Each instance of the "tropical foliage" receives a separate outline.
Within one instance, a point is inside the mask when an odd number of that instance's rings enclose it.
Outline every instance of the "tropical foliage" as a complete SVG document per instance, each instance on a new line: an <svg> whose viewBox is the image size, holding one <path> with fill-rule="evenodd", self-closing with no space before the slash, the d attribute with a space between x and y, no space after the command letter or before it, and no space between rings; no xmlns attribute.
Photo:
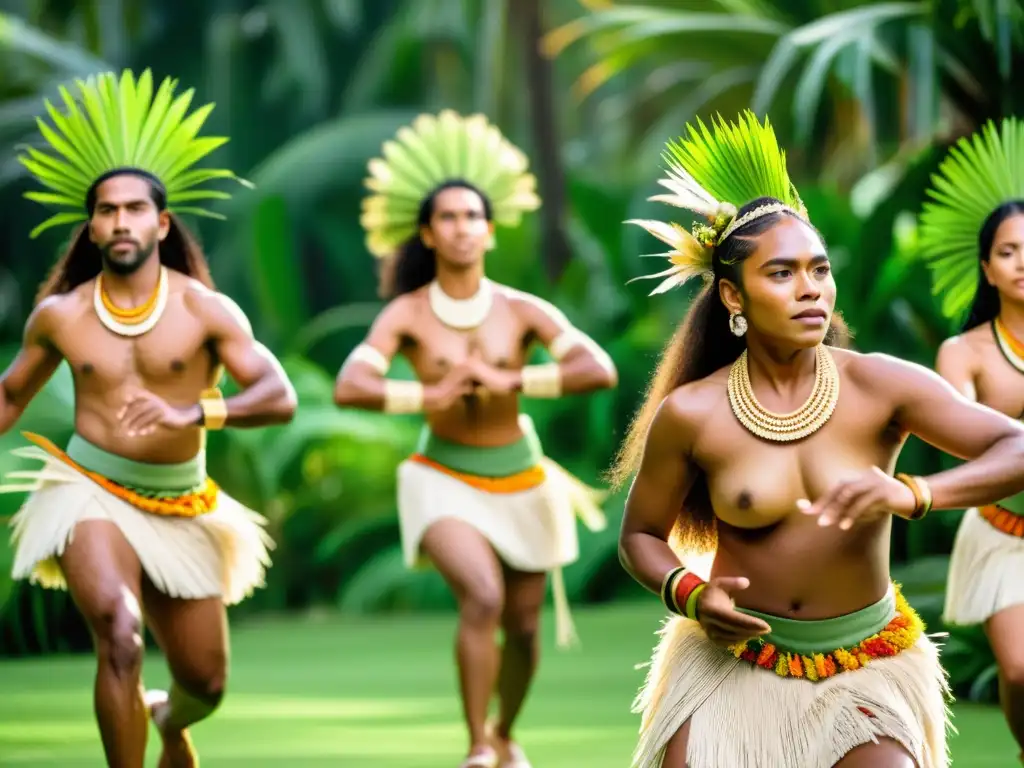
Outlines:
<svg viewBox="0 0 1024 768"><path fill-rule="evenodd" d="M105 69L152 69L155 82L169 75L196 89L196 103L216 103L207 123L210 134L232 137L213 160L255 184L217 207L227 222L190 221L206 245L215 279L251 316L257 333L281 357L300 394L300 416L286 428L218 433L210 440L210 467L229 492L267 513L277 545L271 583L238 613L333 606L345 611L448 610L451 600L435 571L407 572L401 564L394 507L395 467L417 439L418 421L339 411L330 399L334 373L379 310L374 263L358 220L367 163L396 129L424 111L481 111L529 155L544 207L516 229L501 229L488 268L493 277L549 298L609 350L620 370L617 391L527 406L552 457L596 485L635 410L661 346L686 309L686 290L655 297L627 281L648 271L635 254L650 252L647 235L621 222L660 215L654 202L662 148L694 115L770 113L807 210L830 244L843 310L860 346L929 364L951 325L940 314L916 251L914 211L946 144L986 120L1018 109L1024 23L1018 4L989 0L898 2L727 0L650 0L646 3L563 0L510 2L491 0L317 0L303 4L277 0L69 3L58 0L0 0L0 140L11 145L38 142L33 118L60 83ZM0 249L0 340L9 361L37 286L62 244L58 227L29 242L27 222L41 220L22 168L6 152L0 162ZM88 641L66 596L10 582L7 542L0 540L0 652L27 653L87 646ZM895 525L894 550L908 592L935 630L956 515L937 515L916 526ZM581 530L582 559L566 572L571 599L608 601L638 592L616 561L615 542L622 494L608 500L609 527L597 536ZM62 368L18 426L62 440L70 433L70 374ZM957 633L946 652L985 661L955 666L961 692L991 693L988 649L982 637ZM941 463L937 453L913 440L904 452L900 468L929 472ZM0 470L11 471L19 435L0 438ZM0 495L0 516L13 514L20 498Z"/></svg>

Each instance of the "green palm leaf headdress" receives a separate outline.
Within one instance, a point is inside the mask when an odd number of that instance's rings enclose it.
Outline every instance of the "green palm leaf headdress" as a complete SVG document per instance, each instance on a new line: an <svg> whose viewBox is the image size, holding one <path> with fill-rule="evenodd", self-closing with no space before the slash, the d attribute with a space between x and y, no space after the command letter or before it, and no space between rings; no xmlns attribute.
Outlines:
<svg viewBox="0 0 1024 768"><path fill-rule="evenodd" d="M450 180L463 180L478 188L490 201L495 222L507 226L517 226L523 213L535 210L540 206L535 177L527 171L528 161L525 155L505 138L497 127L491 125L483 115L461 116L450 110L444 110L438 115L420 114L411 126L401 128L394 139L383 144L383 158L374 158L369 162L366 186L373 194L364 198L360 222L367 234L367 248L376 257L387 257L416 232L419 209L423 201L440 185Z"/></svg>
<svg viewBox="0 0 1024 768"><path fill-rule="evenodd" d="M198 132L215 105L204 105L185 117L195 92L192 88L175 97L176 80L166 77L154 94L153 74L147 69L137 80L128 69L118 78L112 71L76 81L78 101L66 87L59 88L65 110L61 112L48 101L44 102L53 127L40 118L36 120L49 151L28 147L18 159L49 192L29 191L24 196L39 203L66 209L50 217L31 232L32 239L50 227L88 219L87 196L97 181L119 170L138 172L160 183L166 193L168 210L216 218L225 218L198 206L181 205L201 200L228 199L230 194L196 187L211 180L229 178L249 187L253 186L227 169L192 169L198 161L228 141L225 137L197 137Z"/></svg>
<svg viewBox="0 0 1024 768"><path fill-rule="evenodd" d="M926 194L933 199L924 203L920 217L919 243L920 255L932 271L934 295L942 294L941 310L949 318L959 318L970 307L977 289L979 256L978 241L980 231L987 217L1004 202L1024 199L1024 123L1015 118L1007 118L998 126L989 120L977 134L960 139L940 165Z"/></svg>
<svg viewBox="0 0 1024 768"><path fill-rule="evenodd" d="M788 174L784 152L779 146L773 129L766 118L763 126L754 113L747 109L735 123L728 123L718 116L710 131L699 118L696 128L687 124L688 137L669 142L664 157L669 169L667 177L658 182L671 192L648 198L691 211L704 219L689 231L679 224L636 219L625 222L640 226L672 248L669 252L654 255L668 258L672 266L667 270L635 279L665 278L650 294L662 293L695 277L711 275L714 249L736 230L761 216L787 211L807 221L807 212ZM772 197L782 202L762 205L737 218L738 210L751 201L762 197Z"/></svg>

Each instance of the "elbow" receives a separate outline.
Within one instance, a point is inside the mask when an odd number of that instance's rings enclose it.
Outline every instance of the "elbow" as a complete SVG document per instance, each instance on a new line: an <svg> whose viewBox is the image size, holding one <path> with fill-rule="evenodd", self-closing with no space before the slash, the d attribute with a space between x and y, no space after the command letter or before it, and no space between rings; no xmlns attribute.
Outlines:
<svg viewBox="0 0 1024 768"><path fill-rule="evenodd" d="M334 404L341 408L352 407L357 407L360 401L360 388L356 386L347 378L339 378L334 389Z"/></svg>
<svg viewBox="0 0 1024 768"><path fill-rule="evenodd" d="M298 408L298 399L297 394L294 388L289 382L285 382L275 399L271 414L276 424L286 424L291 422L294 418Z"/></svg>

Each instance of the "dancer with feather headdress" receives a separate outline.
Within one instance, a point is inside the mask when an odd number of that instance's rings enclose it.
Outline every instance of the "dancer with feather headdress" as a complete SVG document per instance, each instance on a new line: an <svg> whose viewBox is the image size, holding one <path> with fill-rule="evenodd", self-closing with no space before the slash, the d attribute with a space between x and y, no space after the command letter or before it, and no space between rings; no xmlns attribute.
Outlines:
<svg viewBox="0 0 1024 768"><path fill-rule="evenodd" d="M671 611L635 709L643 715L634 768L890 767L940 768L947 765L945 680L935 647L889 575L889 539L892 515L918 520L931 510L986 503L1024 488L1024 426L960 397L928 369L885 356L859 354L845 348L846 330L835 312L836 288L826 247L791 182L772 128L748 111L735 122L700 123L668 148L667 203L692 211L703 221L692 230L648 220L635 222L671 246L660 289L700 276L707 282L667 347L640 414L632 427L613 474L621 484L633 477L620 536L624 565ZM969 460L963 466L925 478L891 474L902 446L910 433ZM710 574L699 574L683 565L695 554L714 554Z"/></svg>
<svg viewBox="0 0 1024 768"><path fill-rule="evenodd" d="M40 435L25 434L34 445L16 450L17 455L42 462L42 468L13 472L1 492L31 491L13 522L14 577L69 591L94 634L98 666L95 684L96 714L109 766L142 768L147 740L147 709L164 740L161 768L188 768L198 764L186 729L211 714L224 696L228 651L225 605L236 604L263 583L270 543L261 517L224 493L206 473L206 431L289 422L296 407L296 395L277 361L253 336L248 322L235 303L215 290L203 254L177 214L217 215L193 203L229 195L199 186L213 179L237 179L231 171L191 167L227 139L196 136L213 105L188 113L193 91L175 96L176 81L166 78L155 91L152 74L124 72L76 81L77 92L61 87L64 111L45 103L53 125L38 121L48 149L28 148L20 161L48 191L28 191L28 199L64 208L31 232L33 237L52 226L84 221L43 287L25 329L22 349L0 379L0 432L7 432L62 362L69 365L75 386L75 433L64 450ZM170 691L140 692L144 621L166 655L173 681ZM226 400L216 385L224 368L242 388Z"/></svg>
<svg viewBox="0 0 1024 768"><path fill-rule="evenodd" d="M1024 417L1024 310L1024 122L1010 118L997 125L989 121L978 134L960 140L940 166L921 215L920 251L933 272L935 292L942 296L942 310L948 317L962 321L961 333L942 343L937 360L936 370L965 396L1019 420ZM951 625L984 625L1000 667L1000 700L1012 732L1024 755L1024 646L1019 642L1024 629L1024 494L1017 494L983 507L967 509L960 525L951 556L944 620Z"/></svg>
<svg viewBox="0 0 1024 768"><path fill-rule="evenodd" d="M481 115L465 118L446 110L437 116L423 115L384 145L384 158L371 160L362 220L370 252L384 261L383 292L391 300L341 369L336 392L337 404L400 414L424 413L427 423L415 454L399 467L399 511L403 551L409 567L432 561L454 592L460 607L457 653L463 707L469 731L469 753L461 768L530 768L524 752L512 738L512 730L537 665L537 623L546 588L546 572L552 572L558 642L564 646L574 638L560 569L578 557L576 514L593 530L605 526L598 492L588 488L544 456L531 421L519 413L519 397L552 398L614 386L617 372L607 355L549 302L488 280L484 274L484 254L494 246L494 223L513 226L539 203L524 155ZM397 353L410 360L418 380L406 381L385 377ZM528 353L535 344L547 348L554 361L529 366ZM496 686L500 707L496 722L487 725L487 709ZM500 656L494 639L499 625L505 634Z"/></svg>

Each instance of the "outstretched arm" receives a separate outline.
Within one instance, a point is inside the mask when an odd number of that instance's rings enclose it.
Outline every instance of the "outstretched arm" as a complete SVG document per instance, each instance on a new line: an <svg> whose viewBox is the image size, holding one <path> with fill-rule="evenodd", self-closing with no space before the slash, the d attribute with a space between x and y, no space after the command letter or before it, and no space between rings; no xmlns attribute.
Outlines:
<svg viewBox="0 0 1024 768"><path fill-rule="evenodd" d="M550 351L556 362L544 365L528 366L522 370L520 388L525 396L556 397L565 394L574 394L615 387L618 379L616 367L610 357L591 338L571 324L562 312L548 302L527 294L519 294L515 302L517 309L524 317L530 329L540 342Z"/></svg>
<svg viewBox="0 0 1024 768"><path fill-rule="evenodd" d="M399 299L388 305L374 322L365 340L353 349L339 371L333 397L338 406L394 413L414 413L447 409L456 399L471 392L466 366L456 366L442 381L426 386L416 381L399 381L385 377L392 359L398 353L406 321L404 303Z"/></svg>
<svg viewBox="0 0 1024 768"><path fill-rule="evenodd" d="M48 300L37 306L30 316L25 327L21 349L0 378L0 434L6 433L13 427L31 401L53 374L64 357L51 341L51 325L54 321L52 302Z"/></svg>
<svg viewBox="0 0 1024 768"><path fill-rule="evenodd" d="M956 467L924 478L932 491L932 509L960 509L990 504L1024 490L1024 425L994 410L969 400L941 377L923 367L892 358L881 358L876 362L887 369L886 386L896 398L897 420L904 429L948 454L968 461Z"/></svg>
<svg viewBox="0 0 1024 768"><path fill-rule="evenodd" d="M222 294L210 293L201 296L197 304L197 313L206 325L207 335L219 360L243 391L225 400L226 418L223 427L258 427L286 423L292 420L297 408L297 396L292 385L276 357L261 343L255 339L249 321L234 301ZM192 409L196 423L203 424L204 416L201 405L197 404Z"/></svg>

